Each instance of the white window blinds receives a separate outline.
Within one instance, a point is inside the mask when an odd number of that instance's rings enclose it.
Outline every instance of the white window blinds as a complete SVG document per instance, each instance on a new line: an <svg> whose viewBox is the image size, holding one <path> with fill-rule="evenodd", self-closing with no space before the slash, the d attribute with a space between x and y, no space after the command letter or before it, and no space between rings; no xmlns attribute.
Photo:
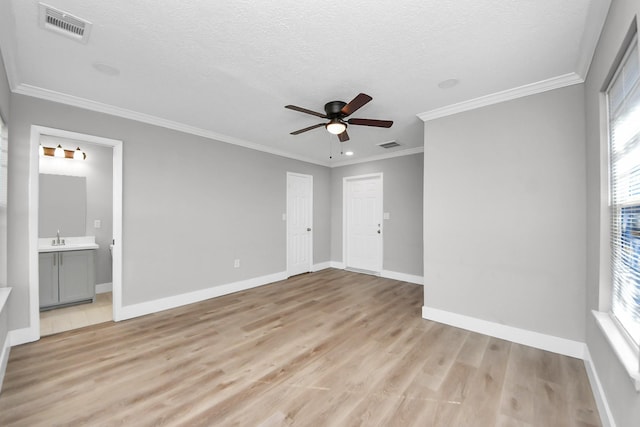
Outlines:
<svg viewBox="0 0 640 427"><path fill-rule="evenodd" d="M640 61L636 36L625 55L607 91L608 99L610 140L609 151L610 198L611 220L610 226L612 261L612 313L637 348L640 344Z"/></svg>

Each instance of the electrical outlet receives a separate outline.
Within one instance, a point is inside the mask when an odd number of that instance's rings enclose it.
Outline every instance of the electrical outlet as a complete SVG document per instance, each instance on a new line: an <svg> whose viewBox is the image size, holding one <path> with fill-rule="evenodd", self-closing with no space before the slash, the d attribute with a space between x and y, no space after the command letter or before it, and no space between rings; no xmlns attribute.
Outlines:
<svg viewBox="0 0 640 427"><path fill-rule="evenodd" d="M239 268L240 266L240 259L235 259L234 262L234 268Z"/></svg>

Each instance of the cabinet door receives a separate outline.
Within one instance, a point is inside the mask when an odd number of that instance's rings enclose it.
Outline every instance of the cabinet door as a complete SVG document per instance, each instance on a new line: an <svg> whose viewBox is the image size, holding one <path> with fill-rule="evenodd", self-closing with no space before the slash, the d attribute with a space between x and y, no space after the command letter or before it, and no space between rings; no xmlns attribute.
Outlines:
<svg viewBox="0 0 640 427"><path fill-rule="evenodd" d="M49 253L39 253L39 303L40 307L45 307L57 304L59 302L58 287L58 254L54 252Z"/></svg>
<svg viewBox="0 0 640 427"><path fill-rule="evenodd" d="M60 252L59 267L59 285L60 303L65 303L84 300L93 298L95 293L94 262L94 251L89 250L83 251L70 251Z"/></svg>

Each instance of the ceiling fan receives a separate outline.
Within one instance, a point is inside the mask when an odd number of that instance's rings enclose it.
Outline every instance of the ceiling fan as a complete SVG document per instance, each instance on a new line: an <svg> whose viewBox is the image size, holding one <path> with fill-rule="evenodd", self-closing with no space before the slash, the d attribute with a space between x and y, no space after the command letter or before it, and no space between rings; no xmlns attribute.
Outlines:
<svg viewBox="0 0 640 427"><path fill-rule="evenodd" d="M320 113L300 107L292 105L286 105L285 108L309 114L326 119L330 119L328 123L321 123L314 125L292 132L291 135L295 135L324 126L331 134L336 134L341 142L349 141L349 137L346 130L348 125L358 125L388 128L392 126L393 121L387 120L363 119L357 118L345 119L373 99L372 97L363 93L359 93L353 100L348 103L341 101L331 101L324 105L325 114Z"/></svg>

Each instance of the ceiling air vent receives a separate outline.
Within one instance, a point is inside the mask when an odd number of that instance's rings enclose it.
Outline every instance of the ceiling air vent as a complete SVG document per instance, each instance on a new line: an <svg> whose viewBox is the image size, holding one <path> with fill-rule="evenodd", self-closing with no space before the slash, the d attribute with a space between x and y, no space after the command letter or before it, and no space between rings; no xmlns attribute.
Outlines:
<svg viewBox="0 0 640 427"><path fill-rule="evenodd" d="M387 149L388 149L400 146L400 144L395 141L387 141L389 142L385 142L378 144L377 145L382 148Z"/></svg>
<svg viewBox="0 0 640 427"><path fill-rule="evenodd" d="M43 28L68 37L83 43L87 43L92 24L85 20L63 11L57 9L44 3L39 3L39 25Z"/></svg>

